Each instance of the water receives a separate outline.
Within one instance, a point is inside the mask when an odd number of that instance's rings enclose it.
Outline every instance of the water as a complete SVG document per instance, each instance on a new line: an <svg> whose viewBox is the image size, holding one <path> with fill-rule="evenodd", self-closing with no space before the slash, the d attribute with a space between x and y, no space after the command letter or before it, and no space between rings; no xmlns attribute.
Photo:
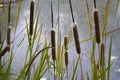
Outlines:
<svg viewBox="0 0 120 80"><path fill-rule="evenodd" d="M85 0L72 0L73 6L74 15L75 17L75 21L77 22L79 30L79 36L81 41L86 39L90 37L89 34L89 29L87 17L87 12ZM118 71L120 68L120 62L119 64L120 56L120 44L119 46L120 31L117 31L113 33L113 46L112 55L114 58L114 63L111 68L111 80L118 80L120 77L120 72ZM60 0L60 27L62 35L62 39L63 38L65 34L69 34L68 33L72 24L70 23L72 23L68 1L69 0ZM44 32L46 31L50 31L51 26L50 5L50 0L40 0L39 3L38 7L40 11L40 17L39 24L40 26L42 21L43 23L43 31L44 29L43 35L46 33ZM116 19L115 21L113 20L115 9L116 1L118 0L111 0L110 5L110 9L109 13L107 26L107 30L110 31L117 28L120 28L120 7L119 7ZM23 43L24 45L20 48L15 56L13 63L12 68L15 73L19 73L19 69L21 69L23 65L22 63L22 59L24 59L26 49L27 45L27 39L26 37ZM89 56L92 43L92 41L88 41L88 42L81 43L82 56L82 60L84 75L87 70L89 74L90 72L90 67L87 65L91 65L89 63ZM21 9L20 17L18 25L17 32L18 33L24 28L26 24L25 21L25 16L29 22L29 8L30 0L26 0L24 1L23 1ZM99 11L100 21L100 26L102 29L103 23L103 22L106 0L97 0L97 7ZM75 62L77 55L75 49L75 47L73 47L69 49L69 60L71 64L70 65L74 64L73 63L74 60ZM14 23L17 11L17 9L18 3L13 3L12 6L12 12L11 17L12 15L11 23L12 28L15 24ZM58 23L57 22L58 17L57 6L57 0L54 0L53 4L54 16L54 24ZM89 0L88 2L89 4L92 21L93 24L93 0ZM23 39L23 35L26 35L26 31L25 33L23 32L15 41L13 45L15 45L15 47L17 47L19 40ZM108 57L108 51L109 45L110 35L107 35L107 41L106 60ZM72 36L70 45L72 45L74 43L73 36ZM5 15L7 16L7 5L5 5ZM35 3L37 6L38 1L39 0L36 0ZM43 37L42 35L42 41L44 41L44 35ZM70 76L71 74L71 70L70 70L69 71ZM38 63L37 61L33 64L37 64ZM1 14L1 9L0 11L0 16ZM66 27L68 30L65 30ZM94 30L93 28L93 32L94 34ZM5 18L7 19L7 17ZM64 32L66 31L66 33ZM51 35L47 35L49 36ZM51 37L47 37L49 38ZM71 66L70 68L71 69Z"/></svg>

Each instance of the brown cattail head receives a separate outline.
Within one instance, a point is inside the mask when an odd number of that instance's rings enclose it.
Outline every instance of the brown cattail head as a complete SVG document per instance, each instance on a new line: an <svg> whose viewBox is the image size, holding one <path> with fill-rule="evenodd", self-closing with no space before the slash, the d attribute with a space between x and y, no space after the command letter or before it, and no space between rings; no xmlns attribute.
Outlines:
<svg viewBox="0 0 120 80"><path fill-rule="evenodd" d="M80 54L81 52L80 44L79 40L78 29L77 31L77 26L74 22L73 24L73 31L75 43L77 53Z"/></svg>
<svg viewBox="0 0 120 80"><path fill-rule="evenodd" d="M9 47L11 46L7 45L0 53L0 58L5 55L8 50L9 52Z"/></svg>
<svg viewBox="0 0 120 80"><path fill-rule="evenodd" d="M68 66L68 52L69 51L65 50L65 65Z"/></svg>
<svg viewBox="0 0 120 80"><path fill-rule="evenodd" d="M34 0L31 0L30 9L30 35L31 37L33 33L33 29L34 19Z"/></svg>
<svg viewBox="0 0 120 80"><path fill-rule="evenodd" d="M101 54L100 61L101 67L104 63L105 65L105 47L104 43L101 43L100 48L101 46Z"/></svg>
<svg viewBox="0 0 120 80"><path fill-rule="evenodd" d="M53 28L51 31L51 38L52 50L52 58L55 62L56 58L56 52L55 39L55 30Z"/></svg>
<svg viewBox="0 0 120 80"><path fill-rule="evenodd" d="M99 23L98 10L96 8L94 11L94 18L95 30L96 40L99 45L100 43L100 32Z"/></svg>
<svg viewBox="0 0 120 80"><path fill-rule="evenodd" d="M8 26L7 33L7 45L9 45L9 50L7 51L10 51L10 38L11 30L11 26Z"/></svg>
<svg viewBox="0 0 120 80"><path fill-rule="evenodd" d="M67 34L64 38L64 45L66 51L67 49L67 45L68 41L68 37Z"/></svg>

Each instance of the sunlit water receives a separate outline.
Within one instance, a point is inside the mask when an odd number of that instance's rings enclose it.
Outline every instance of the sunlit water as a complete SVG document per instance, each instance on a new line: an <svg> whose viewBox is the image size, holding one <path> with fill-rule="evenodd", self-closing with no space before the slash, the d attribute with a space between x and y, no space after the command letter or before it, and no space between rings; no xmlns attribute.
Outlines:
<svg viewBox="0 0 120 80"><path fill-rule="evenodd" d="M77 22L79 30L79 36L81 41L86 39L89 38L90 38L89 31L89 27L87 17L87 10L85 0L72 0L73 4L73 8L75 19L76 23ZM111 80L118 80L120 77L120 62L119 64L120 58L120 44L119 46L120 31L116 31L118 32L114 32L113 36L113 40L112 61L114 61L114 62L111 68ZM63 43L63 38L65 34L68 34L71 27L72 23L68 1L69 0L60 0L60 26L62 37L62 41ZM43 35L45 34L45 30L46 32L50 31L51 27L51 23L50 8L50 0L40 0L39 3L38 8L40 11L40 17L39 24L40 26L42 21L43 23ZM27 43L27 37L25 37L25 39L23 42L24 45L22 45L15 55L15 58L14 58L12 67L13 73L19 73L19 70L22 69L23 65L23 61L28 44ZM88 42L81 43L82 56L81 54L83 68L84 76L86 76L85 73L87 71L91 77L90 66L90 61L89 57L92 44L92 41L86 41ZM107 27L107 31L110 31L117 28L120 28L120 7L119 7L118 11L115 22L114 20L114 16L116 1L118 0L111 0L110 7L109 15L108 20ZM21 9L20 17L16 34L17 34L26 26L25 19L26 17L29 22L29 8L30 0L27 0L23 1ZM105 8L106 0L97 0L97 7L99 11L100 25L101 29L103 25L103 23L104 14ZM69 62L70 67L76 60L77 54L75 50L75 47L73 47L69 49ZM17 9L18 3L14 3L13 5L12 3L11 20L11 25L12 27L16 24L14 24L16 15L17 13ZM53 1L54 19L54 24L56 25L58 17L58 9L57 0L55 0ZM15 41L13 45L16 47L18 46L18 42L22 39L24 35L26 36L27 34L25 30ZM91 16L92 22L93 24L93 0L88 0L90 9ZM106 46L107 46L106 53L106 61L108 58L108 53L110 37L110 33L107 37ZM75 44L74 43L73 37L72 35L71 41L69 45ZM71 70L73 66L68 68L70 69L68 71L70 76L72 74ZM7 5L5 5L5 14L7 17ZM37 5L38 1L39 0L36 0L35 2L36 4L34 5ZM42 36L42 39L40 40L44 41L44 36ZM36 60L37 61L33 64L37 65L38 61ZM47 77L48 79L48 74L46 73L47 74L43 77ZM3 10L0 10L0 16L2 11ZM93 28L93 32L94 34L94 30ZM50 37L47 38L50 39ZM49 34L48 36L50 36ZM96 57L98 57L97 55ZM79 76L78 74L77 76ZM79 71L78 72L79 74Z"/></svg>

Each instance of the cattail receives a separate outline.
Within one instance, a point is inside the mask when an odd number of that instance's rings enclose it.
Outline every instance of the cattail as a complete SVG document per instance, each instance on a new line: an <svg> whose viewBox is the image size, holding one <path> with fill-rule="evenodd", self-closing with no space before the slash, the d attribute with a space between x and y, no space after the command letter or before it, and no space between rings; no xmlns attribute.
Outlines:
<svg viewBox="0 0 120 80"><path fill-rule="evenodd" d="M105 65L105 50L104 43L101 43L100 48L101 46L101 52L100 61L101 67L104 63Z"/></svg>
<svg viewBox="0 0 120 80"><path fill-rule="evenodd" d="M65 65L68 66L68 51L66 49L65 54Z"/></svg>
<svg viewBox="0 0 120 80"><path fill-rule="evenodd" d="M73 31L75 43L77 53L80 54L81 52L80 44L79 40L78 29L77 31L77 26L74 22L73 27Z"/></svg>
<svg viewBox="0 0 120 80"><path fill-rule="evenodd" d="M65 65L68 66L68 55L67 46L68 40L68 36L66 36L64 37L64 41L65 53Z"/></svg>
<svg viewBox="0 0 120 80"><path fill-rule="evenodd" d="M7 51L10 51L10 38L11 28L12 27L8 26L7 33L7 45L9 45L9 50Z"/></svg>
<svg viewBox="0 0 120 80"><path fill-rule="evenodd" d="M8 26L7 33L7 44L10 45L10 38L11 28L12 27Z"/></svg>
<svg viewBox="0 0 120 80"><path fill-rule="evenodd" d="M52 58L55 62L56 58L56 50L55 46L56 48L55 43L55 30L53 28L51 31L51 38L52 50Z"/></svg>
<svg viewBox="0 0 120 80"><path fill-rule="evenodd" d="M99 45L100 43L100 35L99 22L98 11L95 7L94 13L94 17L95 29L96 40Z"/></svg>
<svg viewBox="0 0 120 80"><path fill-rule="evenodd" d="M0 53L0 58L5 55L6 52L9 51L9 47L11 46L7 45Z"/></svg>
<svg viewBox="0 0 120 80"><path fill-rule="evenodd" d="M64 39L64 46L67 51L67 46L68 40L68 36L65 36Z"/></svg>
<svg viewBox="0 0 120 80"><path fill-rule="evenodd" d="M30 9L30 35L31 37L33 33L33 29L34 19L34 0L31 0Z"/></svg>

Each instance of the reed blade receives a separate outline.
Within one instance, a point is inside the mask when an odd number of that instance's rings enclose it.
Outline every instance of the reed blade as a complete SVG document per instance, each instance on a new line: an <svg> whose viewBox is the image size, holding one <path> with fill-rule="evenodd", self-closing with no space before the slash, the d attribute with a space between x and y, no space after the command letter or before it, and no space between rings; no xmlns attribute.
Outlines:
<svg viewBox="0 0 120 80"><path fill-rule="evenodd" d="M120 0L117 0L115 11L114 17L114 21L115 21L117 13L119 6Z"/></svg>
<svg viewBox="0 0 120 80"><path fill-rule="evenodd" d="M102 42L103 42L105 35L106 28L108 16L110 4L110 0L107 0L105 11L104 17L104 21L102 31Z"/></svg>

